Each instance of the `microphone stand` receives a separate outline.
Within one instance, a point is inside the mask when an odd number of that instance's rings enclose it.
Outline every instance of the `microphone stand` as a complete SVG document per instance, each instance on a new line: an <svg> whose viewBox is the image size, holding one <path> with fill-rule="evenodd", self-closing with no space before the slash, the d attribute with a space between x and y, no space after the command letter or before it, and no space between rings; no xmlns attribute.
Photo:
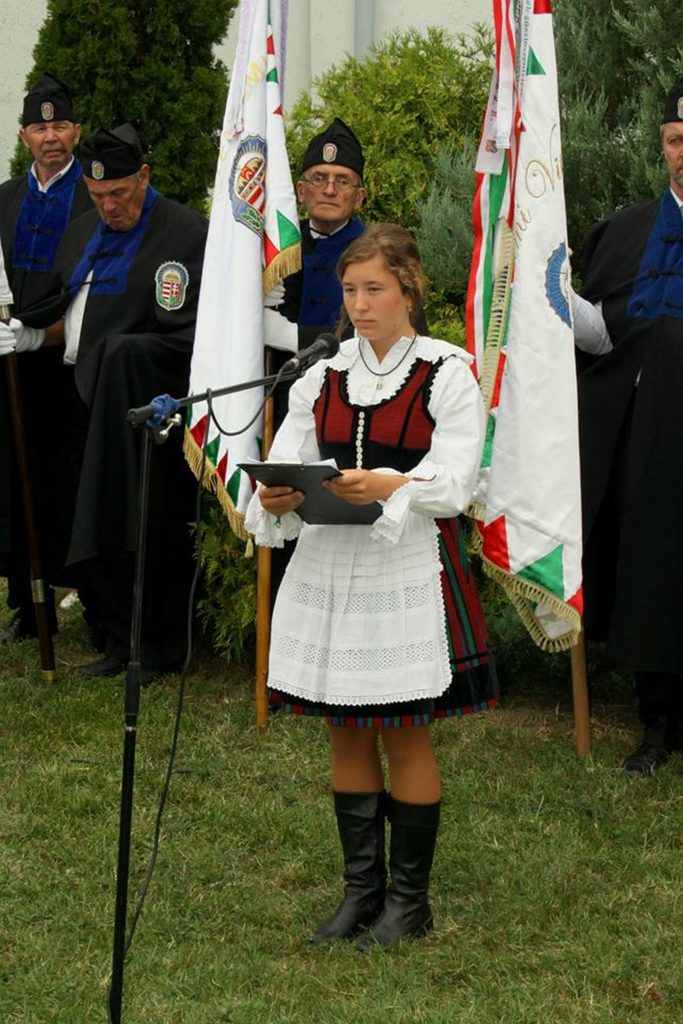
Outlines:
<svg viewBox="0 0 683 1024"><path fill-rule="evenodd" d="M268 387L272 385L297 379L308 366L305 362L288 372L271 375L248 382L244 382L214 390L208 390L202 393L194 395L189 395L179 399L172 399L174 410L186 407L218 397L261 386ZM126 416L126 420L130 426L135 427L140 426L153 416L157 411L156 407L150 404L139 408L130 409ZM166 420L171 418L166 416Z"/></svg>
<svg viewBox="0 0 683 1024"><path fill-rule="evenodd" d="M161 427L149 428L144 432L139 482L137 540L130 642L130 658L126 672L124 718L124 734L116 895L113 940L112 977L108 998L108 1012L110 1024L120 1024L121 1020L126 942L126 931L137 726L141 687L140 674L141 631L151 455L150 432L159 445L165 442L171 429L183 421L179 413L164 416ZM306 365L293 367L290 371L171 401L177 409L204 401L210 398L299 378ZM153 405L128 410L126 420L133 428L142 425L158 411Z"/></svg>

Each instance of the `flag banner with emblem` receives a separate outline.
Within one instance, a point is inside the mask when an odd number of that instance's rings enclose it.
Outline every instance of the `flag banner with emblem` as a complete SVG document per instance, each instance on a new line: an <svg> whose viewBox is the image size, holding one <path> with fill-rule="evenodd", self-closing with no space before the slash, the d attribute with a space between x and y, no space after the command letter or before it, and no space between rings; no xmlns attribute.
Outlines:
<svg viewBox="0 0 683 1024"><path fill-rule="evenodd" d="M190 395L262 378L264 371L264 298L277 281L301 268L301 240L294 191L287 157L281 101L285 46L287 0L241 0L238 43L224 118L205 255L190 378ZM215 491L234 531L244 537L243 514L252 492L249 478L236 464L259 455L260 421L236 436L222 435L215 421L227 432L239 431L256 415L264 395L261 387L213 399L211 417L205 401L190 406L185 437L185 455L198 478L204 465L204 484Z"/></svg>
<svg viewBox="0 0 683 1024"><path fill-rule="evenodd" d="M496 61L478 156L473 217L475 239L466 310L468 348L473 355L488 413L487 434L481 470L471 510L485 570L501 584L538 646L557 652L575 644L581 627L581 523L578 430L573 331L568 295L570 281L551 0L493 0Z"/></svg>

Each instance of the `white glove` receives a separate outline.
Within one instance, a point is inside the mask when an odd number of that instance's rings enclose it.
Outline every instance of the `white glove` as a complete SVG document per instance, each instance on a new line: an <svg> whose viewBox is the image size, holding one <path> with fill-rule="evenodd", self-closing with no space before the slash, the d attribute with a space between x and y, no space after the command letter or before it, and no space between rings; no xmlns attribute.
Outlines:
<svg viewBox="0 0 683 1024"><path fill-rule="evenodd" d="M15 350L16 346L16 338L11 328L4 321L0 321L0 357L9 354Z"/></svg>
<svg viewBox="0 0 683 1024"><path fill-rule="evenodd" d="M600 302L594 305L587 300L577 295L570 286L569 293L574 328L575 344L581 350L592 355L605 355L613 349L602 313L602 306Z"/></svg>
<svg viewBox="0 0 683 1024"><path fill-rule="evenodd" d="M284 302L285 294L285 290L283 282L279 281L264 298L263 302L266 308L276 308Z"/></svg>
<svg viewBox="0 0 683 1024"><path fill-rule="evenodd" d="M286 352L296 353L298 349L298 328L296 324L289 321L273 309L265 308L264 313L264 342L267 347Z"/></svg>
<svg viewBox="0 0 683 1024"><path fill-rule="evenodd" d="M3 325L4 330L0 345L0 350L4 355L11 351L15 351L19 353L36 350L42 346L45 339L45 330L25 326L19 319L11 318L9 325ZM8 330L14 339L14 345L10 347L11 343L6 332ZM6 345L3 346L3 339Z"/></svg>

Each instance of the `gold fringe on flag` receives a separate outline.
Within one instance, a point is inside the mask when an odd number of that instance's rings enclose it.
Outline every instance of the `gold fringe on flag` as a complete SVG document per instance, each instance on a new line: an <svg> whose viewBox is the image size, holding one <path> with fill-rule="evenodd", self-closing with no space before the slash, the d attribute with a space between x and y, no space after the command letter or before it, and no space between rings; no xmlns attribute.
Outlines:
<svg viewBox="0 0 683 1024"><path fill-rule="evenodd" d="M489 415L497 378L501 350L507 329L507 321L512 290L512 278L514 267L514 236L506 220L502 217L496 224L492 256L494 281L482 372L480 378L480 388L487 413Z"/></svg>
<svg viewBox="0 0 683 1024"><path fill-rule="evenodd" d="M262 276L264 296L268 294L282 279L296 272L301 269L301 242L291 246L279 253L263 272Z"/></svg>
<svg viewBox="0 0 683 1024"><path fill-rule="evenodd" d="M208 490L213 492L216 496L229 521L231 529L239 539L250 542L250 537L244 526L244 517L235 507L227 492L215 467L209 460L204 458L204 453L186 427L184 438L183 447L187 462L196 479ZM201 480L202 466L204 464L204 474Z"/></svg>
<svg viewBox="0 0 683 1024"><path fill-rule="evenodd" d="M517 612L531 637L538 647L550 653L557 653L569 650L578 642L582 627L581 617L577 610L540 585L507 572L487 559L482 552L482 537L475 525L471 532L472 547L482 563L486 575L498 583ZM558 637L550 637L543 628L535 613L535 609L538 604L542 605L570 627L569 631ZM468 515L473 514L473 509L469 509Z"/></svg>

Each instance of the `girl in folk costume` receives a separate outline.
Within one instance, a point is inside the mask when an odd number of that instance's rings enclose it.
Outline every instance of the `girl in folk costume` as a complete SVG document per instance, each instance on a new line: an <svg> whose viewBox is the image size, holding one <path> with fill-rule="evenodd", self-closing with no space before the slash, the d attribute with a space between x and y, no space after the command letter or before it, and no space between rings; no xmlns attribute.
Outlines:
<svg viewBox="0 0 683 1024"><path fill-rule="evenodd" d="M288 416L275 437L269 460L310 462L334 457L343 473L325 484L333 494L354 506L380 502L381 514L371 525L306 525L295 512L304 495L289 487L261 487L248 508L247 525L258 543L275 547L298 535L298 543L278 593L273 616L269 672L270 699L291 712L323 716L329 728L335 810L344 858L345 896L333 916L316 929L311 940L322 943L353 936L367 927L356 948L388 947L405 935L425 935L433 926L428 887L440 815L441 785L428 727L436 719L493 706L497 686L480 602L466 562L464 543L457 517L470 503L482 452L486 416L466 354L446 342L416 335L413 325L420 310L424 284L419 254L411 235L399 226L378 223L352 242L339 261L338 272L345 298L340 334L350 319L357 332L332 359L315 364L291 389ZM385 816L390 821L389 886L385 866ZM390 794L385 793L380 746L388 763Z"/></svg>

